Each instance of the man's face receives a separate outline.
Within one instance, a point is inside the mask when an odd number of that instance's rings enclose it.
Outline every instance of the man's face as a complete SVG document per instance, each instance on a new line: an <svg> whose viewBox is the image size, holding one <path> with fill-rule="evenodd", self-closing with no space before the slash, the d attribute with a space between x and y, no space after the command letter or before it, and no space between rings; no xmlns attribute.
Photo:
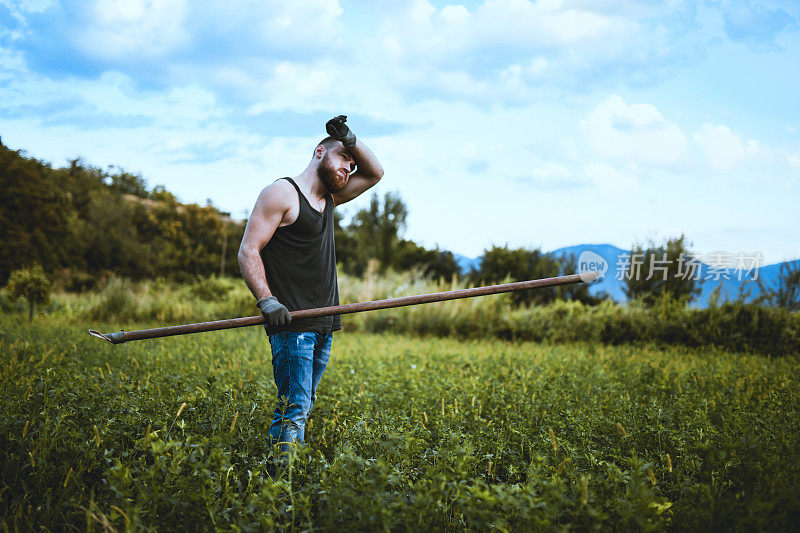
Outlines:
<svg viewBox="0 0 800 533"><path fill-rule="evenodd" d="M349 176L355 167L355 161L341 143L336 143L334 146L326 150L320 162L318 169L318 176L329 193L333 194L341 191L348 182Z"/></svg>

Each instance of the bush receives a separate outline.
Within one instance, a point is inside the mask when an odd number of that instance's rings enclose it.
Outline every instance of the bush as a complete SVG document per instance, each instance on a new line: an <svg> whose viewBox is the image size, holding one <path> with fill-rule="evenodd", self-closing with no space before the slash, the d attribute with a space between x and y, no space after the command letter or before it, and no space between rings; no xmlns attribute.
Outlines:
<svg viewBox="0 0 800 533"><path fill-rule="evenodd" d="M16 300L23 297L27 302L29 311L28 317L29 321L32 321L35 305L44 305L49 302L51 289L52 285L40 265L36 264L31 267L17 270L11 273L6 288L9 300Z"/></svg>
<svg viewBox="0 0 800 533"><path fill-rule="evenodd" d="M67 291L76 292L84 292L93 288L97 285L97 277L81 271L72 272L67 281L65 288Z"/></svg>
<svg viewBox="0 0 800 533"><path fill-rule="evenodd" d="M209 301L216 302L222 300L227 294L231 288L228 283L224 280L215 276L203 278L193 284L190 288L191 295L204 301Z"/></svg>
<svg viewBox="0 0 800 533"><path fill-rule="evenodd" d="M88 313L90 318L97 319L111 319L132 318L136 315L135 311L136 307L136 300L132 291L134 287L132 283L124 279L112 276L96 296L96 302L90 308Z"/></svg>
<svg viewBox="0 0 800 533"><path fill-rule="evenodd" d="M0 312L5 313L10 313L21 312L25 310L24 304L21 298L11 298L6 288L2 288L0 291Z"/></svg>

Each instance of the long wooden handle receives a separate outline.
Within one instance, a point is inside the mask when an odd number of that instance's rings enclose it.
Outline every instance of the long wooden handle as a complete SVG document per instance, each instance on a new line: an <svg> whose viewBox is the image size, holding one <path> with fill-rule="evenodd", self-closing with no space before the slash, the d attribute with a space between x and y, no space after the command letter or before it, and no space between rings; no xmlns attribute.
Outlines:
<svg viewBox="0 0 800 533"><path fill-rule="evenodd" d="M599 273L591 272L578 274L465 289L371 301L295 311L290 312L292 319L309 318L346 314L420 304L524 290L595 281ZM129 341L243 327L264 324L266 321L262 315L198 323L163 327L133 331L122 331L105 334L90 330L90 335L118 344Z"/></svg>

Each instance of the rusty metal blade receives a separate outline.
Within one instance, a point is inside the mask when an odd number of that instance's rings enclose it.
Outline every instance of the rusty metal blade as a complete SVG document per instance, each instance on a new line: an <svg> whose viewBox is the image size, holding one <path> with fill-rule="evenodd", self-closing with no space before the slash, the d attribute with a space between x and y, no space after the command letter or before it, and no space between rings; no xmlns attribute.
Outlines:
<svg viewBox="0 0 800 533"><path fill-rule="evenodd" d="M116 344L109 337L104 334L94 330L89 330L88 333L93 336L107 341L113 343L111 344Z"/></svg>

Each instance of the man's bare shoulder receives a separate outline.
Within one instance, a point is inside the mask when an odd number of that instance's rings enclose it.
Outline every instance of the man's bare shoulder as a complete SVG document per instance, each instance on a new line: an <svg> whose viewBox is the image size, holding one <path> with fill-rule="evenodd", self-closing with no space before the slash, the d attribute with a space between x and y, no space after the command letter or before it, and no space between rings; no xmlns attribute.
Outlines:
<svg viewBox="0 0 800 533"><path fill-rule="evenodd" d="M261 219L277 221L279 226L284 226L292 224L296 219L299 213L299 197L294 187L288 180L280 179L269 185L262 190L256 203L253 216Z"/></svg>
<svg viewBox="0 0 800 533"><path fill-rule="evenodd" d="M259 195L258 202L263 208L271 210L279 209L283 211L290 209L296 202L293 201L296 196L296 192L290 181L283 179L279 179L264 188Z"/></svg>

